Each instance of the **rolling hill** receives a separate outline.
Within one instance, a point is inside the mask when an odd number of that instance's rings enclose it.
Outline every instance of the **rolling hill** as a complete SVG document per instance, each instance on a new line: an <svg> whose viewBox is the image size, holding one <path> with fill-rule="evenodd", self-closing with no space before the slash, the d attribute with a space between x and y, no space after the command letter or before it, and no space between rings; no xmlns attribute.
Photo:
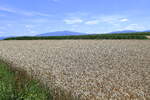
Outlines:
<svg viewBox="0 0 150 100"><path fill-rule="evenodd" d="M37 35L35 36L64 36L77 35L87 35L87 33L74 32L70 31L58 31L54 32L51 32Z"/></svg>
<svg viewBox="0 0 150 100"><path fill-rule="evenodd" d="M121 30L123 31L118 31L110 32L110 34L119 33L133 33L138 32L140 31L132 30Z"/></svg>
<svg viewBox="0 0 150 100"><path fill-rule="evenodd" d="M6 38L10 38L8 37L0 37L0 40L2 40Z"/></svg>
<svg viewBox="0 0 150 100"><path fill-rule="evenodd" d="M2 36L1 35L0 40L5 40L3 39L9 38L18 37L16 36Z"/></svg>

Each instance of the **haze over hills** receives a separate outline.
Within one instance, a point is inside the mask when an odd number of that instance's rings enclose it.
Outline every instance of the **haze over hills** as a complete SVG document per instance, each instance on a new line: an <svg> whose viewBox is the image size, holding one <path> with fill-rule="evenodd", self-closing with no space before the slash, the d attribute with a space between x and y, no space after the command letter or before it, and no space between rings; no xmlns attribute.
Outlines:
<svg viewBox="0 0 150 100"><path fill-rule="evenodd" d="M123 30L121 31L116 31L110 32L111 34L116 33L129 33L142 32L150 32L150 30L141 31L133 30Z"/></svg>
<svg viewBox="0 0 150 100"><path fill-rule="evenodd" d="M9 36L7 37L0 37L0 40L2 40L6 38L9 38ZM10 35L10 37L11 37L11 36Z"/></svg>
<svg viewBox="0 0 150 100"><path fill-rule="evenodd" d="M58 31L54 32L50 32L36 35L34 36L64 36L77 35L88 35L88 33L75 32L69 31ZM16 37L14 36L2 36L1 35L0 40L11 37Z"/></svg>
<svg viewBox="0 0 150 100"><path fill-rule="evenodd" d="M54 32L50 32L42 34L34 35L38 37L41 36L65 36L78 35L88 35L101 34L105 34L103 33L84 33L80 32L66 31L58 31ZM137 32L150 32L150 30L141 31L131 30L125 30L121 31L116 31L108 33L104 33L107 34L123 33L130 33L131 34ZM0 36L0 40L2 40L6 38L14 37L18 37L16 36Z"/></svg>
<svg viewBox="0 0 150 100"><path fill-rule="evenodd" d="M150 30L145 30L147 31L143 31L146 32L150 32Z"/></svg>
<svg viewBox="0 0 150 100"><path fill-rule="evenodd" d="M4 38L5 37L0 37L0 40L3 40Z"/></svg>
<svg viewBox="0 0 150 100"><path fill-rule="evenodd" d="M12 37L18 37L16 36L0 36L0 40L1 40Z"/></svg>
<svg viewBox="0 0 150 100"><path fill-rule="evenodd" d="M83 33L79 32L67 31L57 31L55 32L51 32L37 35L35 36L63 36L76 35L87 35L92 34L90 35L95 34L104 34L102 33ZM132 33L130 34L137 32L150 32L150 30L141 31L131 30L123 30L121 31L116 31L108 33L106 34L110 34L121 33Z"/></svg>
<svg viewBox="0 0 150 100"><path fill-rule="evenodd" d="M35 36L63 36L76 35L87 35L89 33L82 33L78 32L66 31L57 31L55 32L51 32L37 35Z"/></svg>
<svg viewBox="0 0 150 100"><path fill-rule="evenodd" d="M119 31L109 32L112 33L130 33L139 32L141 31L131 30L121 30L123 31Z"/></svg>

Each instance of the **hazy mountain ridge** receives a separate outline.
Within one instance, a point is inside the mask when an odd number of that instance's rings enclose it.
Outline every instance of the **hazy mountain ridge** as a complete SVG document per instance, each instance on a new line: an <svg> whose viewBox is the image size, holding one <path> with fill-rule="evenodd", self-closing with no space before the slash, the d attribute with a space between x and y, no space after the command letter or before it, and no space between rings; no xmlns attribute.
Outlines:
<svg viewBox="0 0 150 100"><path fill-rule="evenodd" d="M2 40L6 38L10 38L8 37L0 37L0 40Z"/></svg>
<svg viewBox="0 0 150 100"><path fill-rule="evenodd" d="M63 36L76 35L87 35L89 33L82 33L78 32L66 31L57 31L55 32L51 32L37 35L35 36Z"/></svg>
<svg viewBox="0 0 150 100"><path fill-rule="evenodd" d="M0 36L0 40L1 40L12 37L18 37L16 36L2 36L1 38Z"/></svg>
<svg viewBox="0 0 150 100"><path fill-rule="evenodd" d="M121 31L116 31L110 32L110 34L121 33L129 33L142 32L150 32L150 30L141 31L133 30L123 30Z"/></svg>
<svg viewBox="0 0 150 100"><path fill-rule="evenodd" d="M68 31L58 31L54 32L50 32L42 34L38 34L34 36L40 37L38 36L65 36L78 35L91 35L102 34L104 33L92 33L94 34L89 33L91 34L87 33L78 32ZM124 30L120 31L114 31L106 34L114 34L117 33L115 34L119 33L117 34L121 33L119 34L123 33L121 34L126 33L130 33L131 34L137 32L150 32L150 30L141 31L131 30ZM16 37L18 36L2 36L1 35L0 40L6 39L4 38Z"/></svg>
<svg viewBox="0 0 150 100"><path fill-rule="evenodd" d="M124 30L120 31L114 31L109 33L131 33L138 32L140 31L132 30Z"/></svg>

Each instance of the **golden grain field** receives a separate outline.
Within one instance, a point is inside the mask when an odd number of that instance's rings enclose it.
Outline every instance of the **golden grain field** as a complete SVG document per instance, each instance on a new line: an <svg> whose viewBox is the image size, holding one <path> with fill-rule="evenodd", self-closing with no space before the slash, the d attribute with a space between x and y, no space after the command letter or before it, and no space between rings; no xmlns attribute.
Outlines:
<svg viewBox="0 0 150 100"><path fill-rule="evenodd" d="M150 100L150 40L45 40L17 41L0 41L0 58L10 63L12 67L24 69L30 75L35 78L39 80L50 88L55 89L61 89L67 93L71 92L71 95L75 97L78 96L82 100Z"/></svg>

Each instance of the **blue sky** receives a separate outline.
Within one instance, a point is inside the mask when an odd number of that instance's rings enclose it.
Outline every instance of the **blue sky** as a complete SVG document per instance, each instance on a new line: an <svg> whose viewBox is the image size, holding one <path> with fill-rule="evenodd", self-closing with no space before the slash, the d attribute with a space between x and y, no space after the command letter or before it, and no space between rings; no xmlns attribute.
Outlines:
<svg viewBox="0 0 150 100"><path fill-rule="evenodd" d="M27 35L33 35L38 34L55 31L60 31L67 30L80 32L95 33L101 33L114 31L125 30L149 30L150 28L150 12L149 14L150 8L150 0L0 0L0 36Z"/></svg>

